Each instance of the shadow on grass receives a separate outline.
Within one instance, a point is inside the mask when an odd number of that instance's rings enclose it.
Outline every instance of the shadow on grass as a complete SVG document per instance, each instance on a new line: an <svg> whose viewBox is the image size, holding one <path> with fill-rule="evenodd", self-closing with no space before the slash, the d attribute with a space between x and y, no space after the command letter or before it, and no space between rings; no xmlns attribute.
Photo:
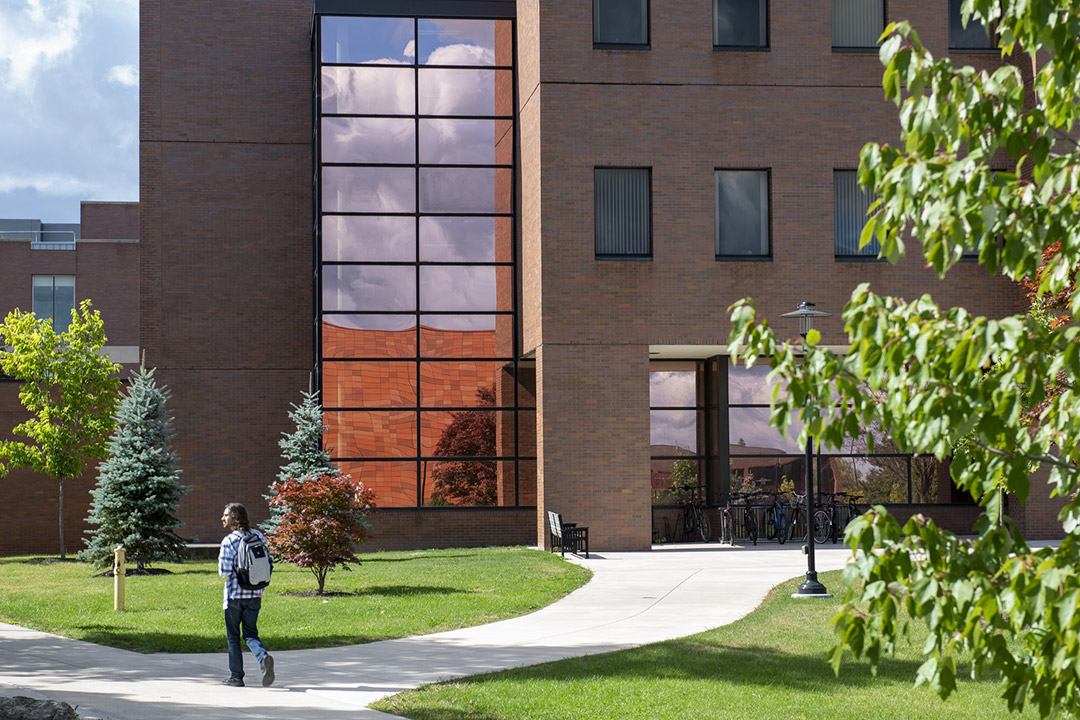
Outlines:
<svg viewBox="0 0 1080 720"><path fill-rule="evenodd" d="M442 586L389 585L363 587L358 594L363 595L400 596L435 595L471 594L475 591Z"/></svg>
<svg viewBox="0 0 1080 720"><path fill-rule="evenodd" d="M471 554L440 555L436 556L424 554L413 556L397 558L386 558L371 556L361 556L361 564L368 563L391 563L408 562L422 560L468 558L476 558L476 553Z"/></svg>
<svg viewBox="0 0 1080 720"><path fill-rule="evenodd" d="M227 649L223 624L220 638L202 637L181 633L142 632L135 630L95 625L79 626L82 633L81 640L104 646L146 654L157 654L225 653ZM379 634L333 635L313 637L277 637L264 631L260 633L272 650L287 650L336 647L352 645L360 645L387 639L385 635Z"/></svg>
<svg viewBox="0 0 1080 720"><path fill-rule="evenodd" d="M686 682L709 681L750 686L772 687L781 686L792 690L845 692L871 682L873 678L867 662L845 662L838 678L825 660L824 653L797 653L769 647L740 647L704 642L674 641L624 651L567 659L525 668L455 680L459 685L482 683L496 676L514 681L569 682L667 682ZM895 679L909 686L922 661L888 658L879 663L878 679Z"/></svg>

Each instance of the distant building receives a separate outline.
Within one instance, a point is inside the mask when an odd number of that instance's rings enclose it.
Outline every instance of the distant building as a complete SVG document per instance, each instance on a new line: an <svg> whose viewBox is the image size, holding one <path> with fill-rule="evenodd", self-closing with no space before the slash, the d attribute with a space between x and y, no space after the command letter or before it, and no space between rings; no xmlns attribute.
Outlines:
<svg viewBox="0 0 1080 720"><path fill-rule="evenodd" d="M67 329L72 308L88 297L102 316L109 343L106 349L114 360L129 368L138 366L140 341L139 286L139 205L133 202L82 202L80 224L52 224L35 219L0 219L0 318L17 308L52 320L55 330ZM57 515L57 483L46 476L21 468L0 481L0 506L9 508L4 517L5 533L0 542L0 553L55 552L59 546ZM91 468L84 476L65 485L65 532L69 547L80 547L90 500L89 491L96 481L96 468ZM0 435L8 439L8 432L26 417L18 398L19 384L0 375Z"/></svg>

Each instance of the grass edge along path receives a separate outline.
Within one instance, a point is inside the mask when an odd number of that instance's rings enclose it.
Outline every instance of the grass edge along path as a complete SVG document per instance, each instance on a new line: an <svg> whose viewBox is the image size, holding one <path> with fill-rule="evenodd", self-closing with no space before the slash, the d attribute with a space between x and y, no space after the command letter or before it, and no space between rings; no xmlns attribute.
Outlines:
<svg viewBox="0 0 1080 720"><path fill-rule="evenodd" d="M760 607L736 623L684 638L619 651L562 660L431 685L386 698L371 707L417 720L564 720L569 717L596 720L696 720L705 719L848 720L873 717L912 720L980 720L1039 717L1031 707L1020 715L1009 715L996 681L958 681L959 689L944 702L927 687L912 687L926 631L920 635L914 622L911 642L898 642L897 657L884 660L875 679L866 662L846 659L837 678L824 658L835 637L828 625L840 606L840 599L793 600L790 595L804 579L800 577L774 587ZM823 583L835 591L843 588L842 571L822 573Z"/></svg>
<svg viewBox="0 0 1080 720"><path fill-rule="evenodd" d="M326 591L340 594L323 597L302 595L317 589L310 571L282 563L276 564L259 619L260 634L274 650L350 645L474 626L527 614L558 600L587 582L592 572L552 554L522 547L494 547L367 553L352 571L334 570L327 579ZM96 571L87 563L27 563L25 558L0 558L0 622L119 648L145 652L196 653L225 651L222 612L223 580L217 576L216 561L189 561L181 564L163 563L153 566L170 570L172 574L127 577L125 611L113 611L113 578L92 576Z"/></svg>

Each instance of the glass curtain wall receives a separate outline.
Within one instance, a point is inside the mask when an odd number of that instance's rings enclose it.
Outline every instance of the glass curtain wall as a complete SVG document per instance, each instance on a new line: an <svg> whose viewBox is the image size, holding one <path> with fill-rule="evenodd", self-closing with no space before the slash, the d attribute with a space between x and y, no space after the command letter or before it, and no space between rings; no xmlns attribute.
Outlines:
<svg viewBox="0 0 1080 720"><path fill-rule="evenodd" d="M327 447L345 471L375 490L380 507L535 505L535 371L518 363L514 219L514 132L513 21L503 20L316 15L315 146L318 358Z"/></svg>
<svg viewBox="0 0 1080 720"><path fill-rule="evenodd" d="M747 368L727 365L729 400L727 418L730 455L730 486L734 491L803 492L805 488L805 448L797 442L803 424L795 419L784 435L769 426L772 385L766 378L770 368L758 366ZM874 453L869 452L866 434L858 438L847 438L842 448L815 448L815 483L820 493L844 492L861 494L863 503L938 503L971 502L970 498L952 486L947 465L933 458L902 453L880 429L870 428L866 432L874 435Z"/></svg>

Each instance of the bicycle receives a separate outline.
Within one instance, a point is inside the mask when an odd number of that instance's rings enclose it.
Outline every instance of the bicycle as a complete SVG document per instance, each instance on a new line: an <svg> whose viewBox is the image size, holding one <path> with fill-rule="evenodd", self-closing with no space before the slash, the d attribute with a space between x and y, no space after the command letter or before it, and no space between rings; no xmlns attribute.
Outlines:
<svg viewBox="0 0 1080 720"><path fill-rule="evenodd" d="M835 545L837 541L837 532L839 521L839 504L837 499L838 493L822 493L828 497L828 504L825 508L819 509L814 513L814 540L819 544L824 544L830 537Z"/></svg>
<svg viewBox="0 0 1080 720"><path fill-rule="evenodd" d="M807 499L805 494L793 493L793 499L790 506L791 512L788 526L787 540L791 541L804 542L807 540L806 522L803 513L803 509Z"/></svg>
<svg viewBox="0 0 1080 720"><path fill-rule="evenodd" d="M706 506L704 501L695 496L686 500L683 507L683 518L684 538L688 539L696 530L703 542L709 542L712 533L710 522ZM693 489L700 491L705 489L704 487L700 485Z"/></svg>
<svg viewBox="0 0 1080 720"><path fill-rule="evenodd" d="M780 500L781 494L775 493L770 493L773 497L773 505L765 510L765 528L766 538L770 540L776 539L780 544L786 543L788 530L787 524L789 519L784 507Z"/></svg>
<svg viewBox="0 0 1080 720"><path fill-rule="evenodd" d="M756 546L758 537L757 518L752 503L753 494L738 494L738 497L744 500L743 515L743 521L748 539Z"/></svg>
<svg viewBox="0 0 1080 720"><path fill-rule="evenodd" d="M734 519L732 499L734 498L732 493L728 493L727 505L720 509L719 518L720 524L719 541L722 545L726 540L729 545L733 545L734 535Z"/></svg>

